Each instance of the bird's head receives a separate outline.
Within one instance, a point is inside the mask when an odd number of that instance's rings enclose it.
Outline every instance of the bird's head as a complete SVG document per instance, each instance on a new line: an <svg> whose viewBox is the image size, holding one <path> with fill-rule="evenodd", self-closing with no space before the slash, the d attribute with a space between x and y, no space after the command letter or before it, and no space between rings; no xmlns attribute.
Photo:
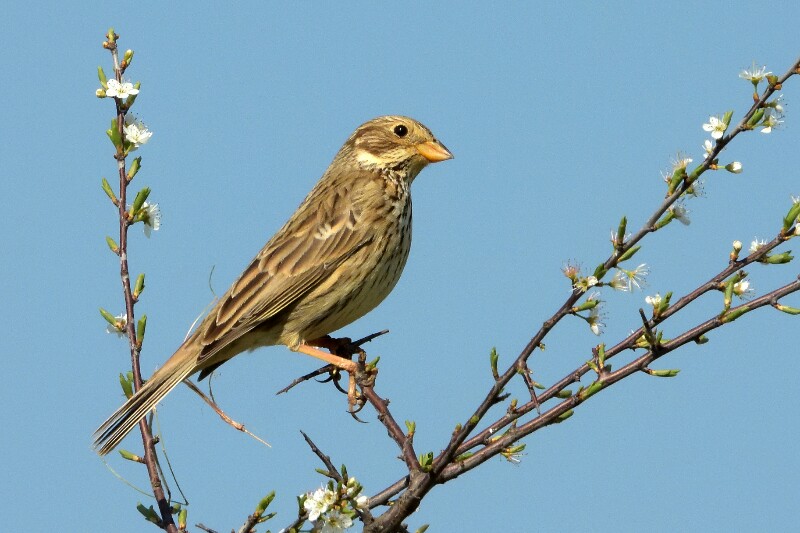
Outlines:
<svg viewBox="0 0 800 533"><path fill-rule="evenodd" d="M398 171L404 174L410 182L429 163L443 161L453 157L446 147L436 139L429 129L416 120L402 116L382 116L369 121L358 127L339 153L350 156L364 170Z"/></svg>

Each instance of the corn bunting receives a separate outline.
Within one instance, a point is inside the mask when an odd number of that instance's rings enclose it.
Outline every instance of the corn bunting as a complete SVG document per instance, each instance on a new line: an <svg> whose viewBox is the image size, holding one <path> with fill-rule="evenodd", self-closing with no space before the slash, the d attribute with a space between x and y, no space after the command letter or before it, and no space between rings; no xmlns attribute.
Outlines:
<svg viewBox="0 0 800 533"><path fill-rule="evenodd" d="M452 158L451 154L424 125L408 117L382 116L362 124L344 144L322 177L284 226L272 237L184 343L146 383L95 431L94 447L101 455L112 451L150 410L183 380L200 371L200 379L237 354L263 346L283 344L292 350L316 357L349 372L351 376L351 392L356 363L318 349L326 345L325 336L351 323L375 308L391 291L399 279L410 250L412 214L410 188L412 181L427 164Z"/></svg>

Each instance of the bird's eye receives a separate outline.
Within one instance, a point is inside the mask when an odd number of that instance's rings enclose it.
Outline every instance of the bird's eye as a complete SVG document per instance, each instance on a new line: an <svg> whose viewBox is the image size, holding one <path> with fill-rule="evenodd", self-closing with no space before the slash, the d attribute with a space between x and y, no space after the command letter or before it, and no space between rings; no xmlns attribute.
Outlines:
<svg viewBox="0 0 800 533"><path fill-rule="evenodd" d="M408 133L408 129L405 125L401 124L399 124L395 126L393 130L395 134L399 137L405 137Z"/></svg>

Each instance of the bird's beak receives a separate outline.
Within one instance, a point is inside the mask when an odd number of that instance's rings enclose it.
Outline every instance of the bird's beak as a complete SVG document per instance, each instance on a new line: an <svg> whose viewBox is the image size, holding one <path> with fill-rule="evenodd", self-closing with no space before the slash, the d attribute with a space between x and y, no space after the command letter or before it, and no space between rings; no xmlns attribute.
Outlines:
<svg viewBox="0 0 800 533"><path fill-rule="evenodd" d="M429 141L416 145L416 148L419 153L430 162L438 162L454 158L448 149L438 141Z"/></svg>

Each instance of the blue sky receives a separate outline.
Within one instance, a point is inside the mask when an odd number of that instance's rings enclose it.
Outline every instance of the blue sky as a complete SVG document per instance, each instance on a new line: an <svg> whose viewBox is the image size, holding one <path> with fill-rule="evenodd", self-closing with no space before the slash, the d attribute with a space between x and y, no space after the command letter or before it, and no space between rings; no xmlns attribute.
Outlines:
<svg viewBox="0 0 800 533"><path fill-rule="evenodd" d="M414 184L414 245L404 276L391 296L376 310L341 333L356 338L387 327L392 332L369 345L369 354L382 356L377 392L391 399L396 418L417 421L417 450L439 452L456 422L464 422L491 385L487 355L494 345L508 363L569 294L560 268L567 259L591 266L608 257L608 234L624 213L637 229L664 196L660 175L679 151L700 161L707 117L732 109L739 118L749 104L750 86L736 75L754 61L782 74L799 54L796 25L800 10L793 2L758 10L750 3L553 3L494 6L465 3L240 3L234 8L203 2L171 6L148 2L70 7L54 2L26 2L7 7L0 25L0 119L5 133L0 148L5 205L0 272L3 371L0 375L5 473L0 481L0 508L8 531L147 531L134 506L147 499L116 479L89 448L91 431L122 401L116 377L127 365L125 344L107 333L96 309L122 310L117 263L103 239L116 231L113 212L98 184L115 172L106 133L113 106L94 97L96 66L111 64L100 44L109 25L136 54L130 76L143 84L135 110L154 132L136 180L163 209L162 229L149 240L134 228L130 252L132 271L147 273L147 288L136 312L149 315L142 369L149 373L170 355L211 297L207 278L220 294L296 207L356 126L379 114L407 114L425 123L455 155L455 159L426 169ZM683 370L672 380L635 376L591 399L567 422L532 435L520 466L498 459L431 493L408 523L435 531L672 531L791 530L796 524L800 463L796 449L800 395L792 379L799 338L798 319L765 309L712 334L710 343L671 354L657 366ZM273 445L270 450L231 429L184 387L173 392L158 411L173 466L190 503L189 519L221 531L237 528L261 496L276 489L274 532L291 522L296 495L319 486L318 464L299 436L301 428L374 494L404 473L395 448L368 407L361 425L347 417L345 398L326 386L307 384L280 398L273 393L316 365L280 346L237 357L214 379L214 394L227 411ZM692 225L674 224L646 240L637 257L652 269L645 292L607 294L605 342L612 344L636 326L645 294L689 291L725 266L731 241L771 237L800 187L796 107L800 79L785 84L786 125L769 135L743 134L723 152L723 161L742 161L743 174L708 173L704 196L689 203ZM550 383L584 361L597 340L582 321L562 323L533 361L537 380ZM721 298L709 295L665 327L667 337L720 312ZM795 265L750 268L757 295L791 280L799 271ZM112 456L109 465L132 483L146 488L145 470Z"/></svg>

